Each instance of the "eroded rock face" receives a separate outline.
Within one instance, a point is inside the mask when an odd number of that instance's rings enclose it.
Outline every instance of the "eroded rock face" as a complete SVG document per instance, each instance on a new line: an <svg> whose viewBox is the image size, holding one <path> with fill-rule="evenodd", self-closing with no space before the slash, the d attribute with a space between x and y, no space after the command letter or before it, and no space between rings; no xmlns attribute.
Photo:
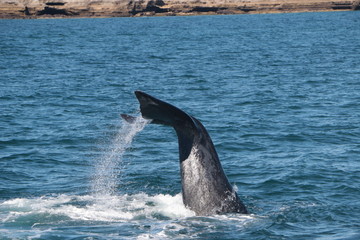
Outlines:
<svg viewBox="0 0 360 240"><path fill-rule="evenodd" d="M174 15L224 14L257 13L279 12L322 11L358 10L360 5L360 0L341 0L337 1L319 0L222 0L0 0L0 18L25 18L48 17L109 17L132 16Z"/></svg>

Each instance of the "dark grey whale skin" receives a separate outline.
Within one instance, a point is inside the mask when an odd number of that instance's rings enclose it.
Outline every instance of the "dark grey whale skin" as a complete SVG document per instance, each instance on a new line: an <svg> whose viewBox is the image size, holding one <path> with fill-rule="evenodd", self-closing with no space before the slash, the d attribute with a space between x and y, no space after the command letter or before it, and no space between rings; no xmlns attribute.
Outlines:
<svg viewBox="0 0 360 240"><path fill-rule="evenodd" d="M238 213L247 214L248 212L229 182L223 170L216 151L211 139L205 128L200 121L174 106L140 91L135 91L135 94L140 104L140 110L143 118L152 120L152 123L167 125L174 128L178 137L180 164L182 187L182 195L185 206L193 211L198 215L209 215L225 213ZM121 115L125 120L130 121L128 115Z"/></svg>

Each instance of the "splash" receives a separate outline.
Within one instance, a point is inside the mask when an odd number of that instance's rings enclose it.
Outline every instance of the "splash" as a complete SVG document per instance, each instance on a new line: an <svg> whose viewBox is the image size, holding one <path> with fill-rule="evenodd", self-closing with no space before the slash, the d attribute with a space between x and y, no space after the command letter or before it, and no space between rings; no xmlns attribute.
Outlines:
<svg viewBox="0 0 360 240"><path fill-rule="evenodd" d="M163 194L149 195L144 192L132 195L108 195L104 196L86 195L81 196L64 194L31 198L18 198L0 201L0 239L50 239L62 236L66 238L82 238L86 236L90 239L179 239L202 238L204 233L213 234L218 234L223 231L241 231L259 221L258 217L251 215L232 214L208 216L206 217L196 216L194 212L186 208L183 203L181 193L174 195Z"/></svg>
<svg viewBox="0 0 360 240"><path fill-rule="evenodd" d="M109 148L105 152L105 153L97 162L95 168L95 175L92 186L92 190L94 194L99 196L104 195L113 195L116 190L116 186L119 180L119 177L121 173L121 165L123 156L126 150L130 147L133 140L137 133L143 130L146 125L149 121L144 119L140 116L138 116L130 123L123 121L122 127L117 134Z"/></svg>
<svg viewBox="0 0 360 240"><path fill-rule="evenodd" d="M26 219L31 226L49 223L57 224L62 221L73 221L120 222L137 221L141 219L176 219L196 216L195 214L184 206L182 202L182 198L180 193L174 196L163 194L151 196L143 193L132 195L108 195L100 196L86 195L82 196L72 195L46 196L35 198L16 198L0 202L0 214L1 218L0 223L14 223L18 222L24 224L23 220Z"/></svg>

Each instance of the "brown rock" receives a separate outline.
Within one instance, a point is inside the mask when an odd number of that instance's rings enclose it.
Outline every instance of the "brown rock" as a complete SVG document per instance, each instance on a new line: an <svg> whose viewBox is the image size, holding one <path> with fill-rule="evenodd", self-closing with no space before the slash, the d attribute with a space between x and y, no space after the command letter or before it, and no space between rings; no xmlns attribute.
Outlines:
<svg viewBox="0 0 360 240"><path fill-rule="evenodd" d="M360 0L340 0L336 1L318 0L218 0L0 0L0 18L31 18L54 17L109 17L132 16L153 16L188 15L211 14L232 14L255 13L286 12L325 11L359 10L360 6Z"/></svg>

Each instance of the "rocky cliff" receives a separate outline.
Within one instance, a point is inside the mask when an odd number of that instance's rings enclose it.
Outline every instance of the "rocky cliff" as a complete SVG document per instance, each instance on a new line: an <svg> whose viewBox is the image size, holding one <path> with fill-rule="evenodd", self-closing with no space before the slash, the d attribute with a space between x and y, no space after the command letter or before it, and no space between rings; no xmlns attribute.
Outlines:
<svg viewBox="0 0 360 240"><path fill-rule="evenodd" d="M334 1L322 0L0 0L0 18L31 18L54 17L118 17L125 16L188 15L211 14L230 14L253 13L288 12L321 11L359 10L360 0L338 0Z"/></svg>

